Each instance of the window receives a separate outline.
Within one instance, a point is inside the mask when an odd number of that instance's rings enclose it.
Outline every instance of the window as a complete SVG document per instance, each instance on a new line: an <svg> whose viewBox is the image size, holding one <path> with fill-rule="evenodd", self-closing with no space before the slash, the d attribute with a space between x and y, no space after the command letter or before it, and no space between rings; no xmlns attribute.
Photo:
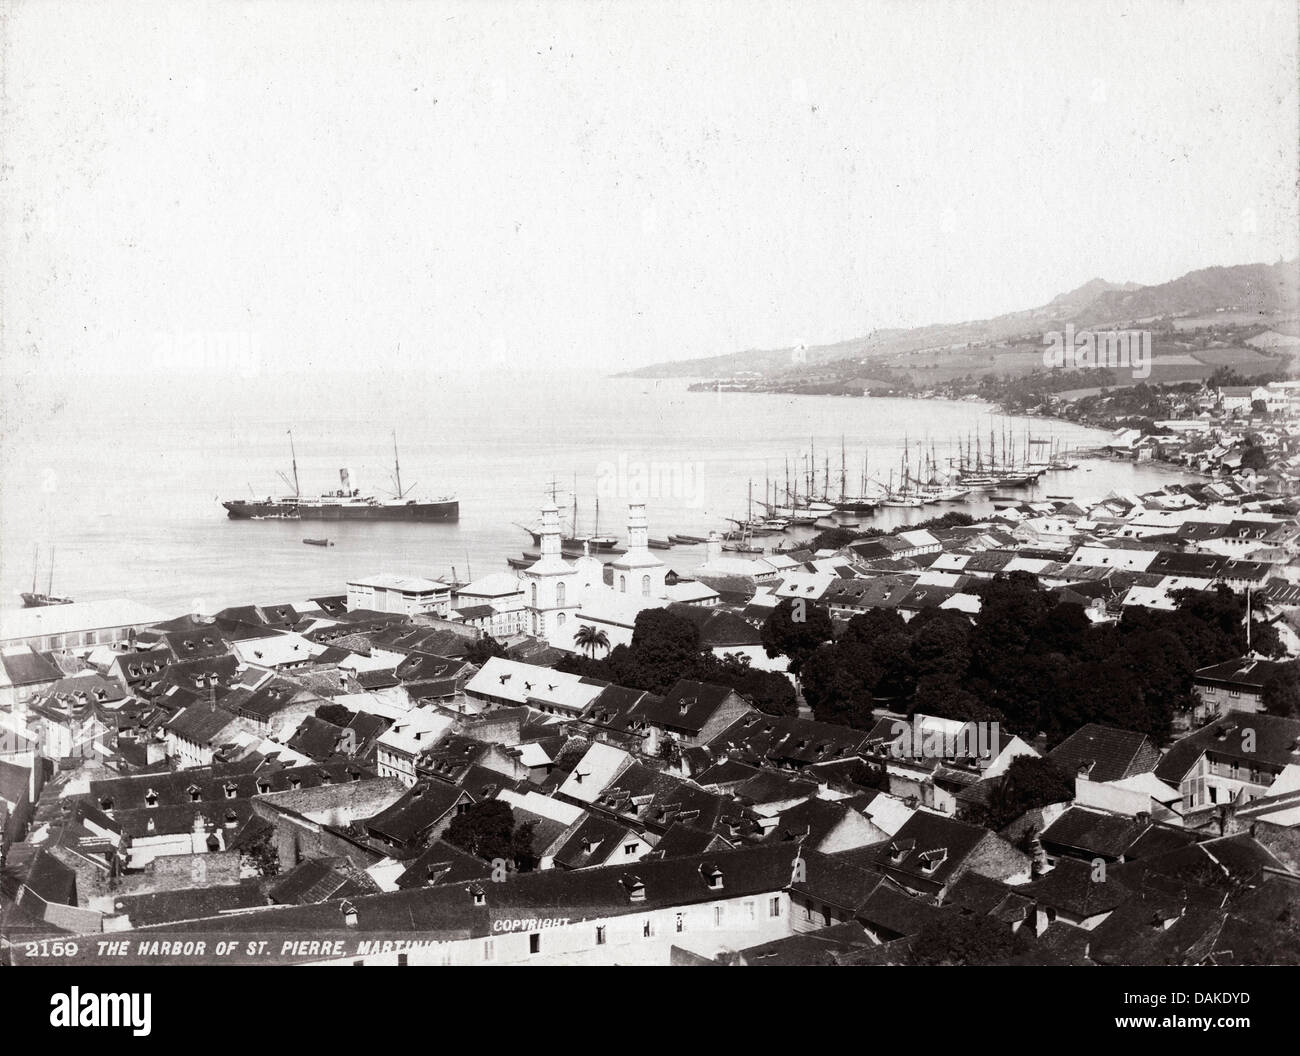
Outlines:
<svg viewBox="0 0 1300 1056"><path fill-rule="evenodd" d="M562 627L565 625L566 617L565 613L562 612L557 614L557 626Z"/></svg>
<svg viewBox="0 0 1300 1056"><path fill-rule="evenodd" d="M804 907L805 915L805 920L809 922L813 921L813 907L811 902L807 902Z"/></svg>
<svg viewBox="0 0 1300 1056"><path fill-rule="evenodd" d="M537 606L537 584L533 583L531 586L531 606L536 609Z"/></svg>
<svg viewBox="0 0 1300 1056"><path fill-rule="evenodd" d="M605 945L607 940L607 933L606 926L597 926L596 931L596 945Z"/></svg>
<svg viewBox="0 0 1300 1056"><path fill-rule="evenodd" d="M620 592L626 592L626 576L620 574L619 579L619 588Z"/></svg>
<svg viewBox="0 0 1300 1056"><path fill-rule="evenodd" d="M744 904L744 908L747 919L751 921L755 920L756 916L756 907L754 901L746 901Z"/></svg>
<svg viewBox="0 0 1300 1056"><path fill-rule="evenodd" d="M484 950L483 959L486 961L490 961L494 959L494 942L491 938L484 941Z"/></svg>
<svg viewBox="0 0 1300 1056"><path fill-rule="evenodd" d="M642 591L643 595L648 596L650 595L650 587L651 581L649 575L644 575L642 581Z"/></svg>
<svg viewBox="0 0 1300 1056"><path fill-rule="evenodd" d="M774 896L769 901L769 915L772 917L778 917L780 914L780 896Z"/></svg>
<svg viewBox="0 0 1300 1056"><path fill-rule="evenodd" d="M530 954L535 954L539 953L541 944L540 941L541 938L540 933L533 933L529 935L529 950Z"/></svg>
<svg viewBox="0 0 1300 1056"><path fill-rule="evenodd" d="M720 906L715 906L713 911L714 917L714 927L719 928L723 925L724 907Z"/></svg>
<svg viewBox="0 0 1300 1056"><path fill-rule="evenodd" d="M631 855L635 854L637 847L637 843L630 843L624 846L624 851L625 855Z"/></svg>
<svg viewBox="0 0 1300 1056"><path fill-rule="evenodd" d="M398 966L408 966L408 954L404 953L398 953Z"/></svg>
<svg viewBox="0 0 1300 1056"><path fill-rule="evenodd" d="M643 925L643 937L648 939L654 937L654 925L652 920L647 919Z"/></svg>
<svg viewBox="0 0 1300 1056"><path fill-rule="evenodd" d="M675 928L676 932L680 933L684 931L684 914L680 912L675 914Z"/></svg>
<svg viewBox="0 0 1300 1056"><path fill-rule="evenodd" d="M557 606L564 606L565 604L566 590L564 582L556 583L556 602Z"/></svg>
<svg viewBox="0 0 1300 1056"><path fill-rule="evenodd" d="M822 910L823 926L830 926L832 922L831 914L829 906L822 904Z"/></svg>

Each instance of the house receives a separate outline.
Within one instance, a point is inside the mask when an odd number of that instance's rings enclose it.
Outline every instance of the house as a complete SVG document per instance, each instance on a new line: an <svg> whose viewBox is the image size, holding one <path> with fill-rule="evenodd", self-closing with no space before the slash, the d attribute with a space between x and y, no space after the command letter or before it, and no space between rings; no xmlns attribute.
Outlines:
<svg viewBox="0 0 1300 1056"><path fill-rule="evenodd" d="M412 616L426 612L445 617L451 612L451 586L443 582L415 577L382 574L348 581L348 611L363 610Z"/></svg>
<svg viewBox="0 0 1300 1056"><path fill-rule="evenodd" d="M743 717L756 712L747 700L730 687L681 678L661 698L646 694L637 701L635 715L660 736L668 736L685 746L706 744L732 724Z"/></svg>
<svg viewBox="0 0 1300 1056"><path fill-rule="evenodd" d="M27 645L38 651L87 648L124 642L162 619L162 613L127 598L0 611L0 649L13 645Z"/></svg>
<svg viewBox="0 0 1300 1056"><path fill-rule="evenodd" d="M237 735L245 732L245 723L228 710L205 703L198 703L184 709L163 727L167 742L167 754L181 769L211 765L218 750L225 744L234 740Z"/></svg>
<svg viewBox="0 0 1300 1056"><path fill-rule="evenodd" d="M859 852L847 852L869 863L912 893L939 897L965 873L973 872L988 878L1012 883L1028 881L1031 871L1030 858L1000 836L981 827L925 811L916 811L889 840Z"/></svg>
<svg viewBox="0 0 1300 1056"><path fill-rule="evenodd" d="M441 836L454 818L474 804L472 797L462 789L437 782L419 781L403 797L364 823L366 830L373 838L398 851L404 856L422 848L428 842Z"/></svg>
<svg viewBox="0 0 1300 1056"><path fill-rule="evenodd" d="M1090 723L1075 731L1048 753L1048 758L1067 774L1084 775L1092 782L1111 782L1154 771L1161 754L1158 745L1146 734Z"/></svg>
<svg viewBox="0 0 1300 1056"><path fill-rule="evenodd" d="M1177 741L1154 770L1155 776L1182 793L1181 811L1189 827L1214 820L1223 805L1247 806L1252 800L1266 796L1285 770L1300 765L1300 720L1257 713L1232 711Z"/></svg>
<svg viewBox="0 0 1300 1056"><path fill-rule="evenodd" d="M774 845L722 850L706 854L581 869L553 869L513 875L506 884L471 880L412 887L345 899L214 915L168 926L168 938L249 934L267 937L273 963L378 965L585 964L669 965L678 955L704 959L792 935L789 893L791 866L788 846ZM116 963L143 963L139 943L131 942ZM817 877L827 857L806 852L808 877ZM162 954L163 963L181 963Z"/></svg>
<svg viewBox="0 0 1300 1056"><path fill-rule="evenodd" d="M1248 656L1197 669L1193 678L1193 688L1200 702L1194 713L1194 721L1205 722L1230 710L1251 713L1263 711L1263 688L1268 681L1286 668L1287 663Z"/></svg>
<svg viewBox="0 0 1300 1056"><path fill-rule="evenodd" d="M527 705L550 714L579 716L608 683L500 657L491 657L464 686L466 697L494 706L510 706Z"/></svg>
<svg viewBox="0 0 1300 1056"><path fill-rule="evenodd" d="M34 698L51 687L63 677L63 671L47 657L24 644L5 646L0 652L0 709L22 714Z"/></svg>
<svg viewBox="0 0 1300 1056"><path fill-rule="evenodd" d="M396 718L391 725L376 741L376 767L380 776L396 777L410 788L417 783L417 764L424 753L452 728L456 720L454 716L430 708L414 709Z"/></svg>

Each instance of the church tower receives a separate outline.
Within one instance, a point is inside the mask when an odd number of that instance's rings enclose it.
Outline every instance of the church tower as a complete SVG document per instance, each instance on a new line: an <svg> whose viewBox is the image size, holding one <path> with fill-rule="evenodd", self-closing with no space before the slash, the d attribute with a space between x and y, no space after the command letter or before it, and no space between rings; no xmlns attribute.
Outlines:
<svg viewBox="0 0 1300 1056"><path fill-rule="evenodd" d="M616 592L654 598L666 597L666 581L667 568L648 548L648 523L645 504L641 502L630 503L627 527L627 551L609 564L613 577L613 588Z"/></svg>
<svg viewBox="0 0 1300 1056"><path fill-rule="evenodd" d="M534 636L545 639L568 622L580 605L579 570L562 556L561 530L558 507L550 500L541 509L540 535L541 539L539 559L523 571L520 578L524 589L527 614L526 631Z"/></svg>

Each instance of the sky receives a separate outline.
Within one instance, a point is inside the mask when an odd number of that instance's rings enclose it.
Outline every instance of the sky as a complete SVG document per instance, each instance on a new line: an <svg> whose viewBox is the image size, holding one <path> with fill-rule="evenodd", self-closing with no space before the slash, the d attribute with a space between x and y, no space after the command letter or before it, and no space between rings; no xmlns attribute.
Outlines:
<svg viewBox="0 0 1300 1056"><path fill-rule="evenodd" d="M0 372L69 374L365 370L626 369L652 362L850 338L880 328L979 318L1038 305L1094 277L1156 284L1197 268L1300 256L1297 10L1293 0L811 3L281 2L17 3L3 5Z"/></svg>

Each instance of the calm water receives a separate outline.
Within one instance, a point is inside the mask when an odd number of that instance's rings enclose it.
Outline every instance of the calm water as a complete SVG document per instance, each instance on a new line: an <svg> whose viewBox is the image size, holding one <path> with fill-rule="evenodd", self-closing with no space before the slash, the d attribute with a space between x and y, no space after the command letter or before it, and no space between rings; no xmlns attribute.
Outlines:
<svg viewBox="0 0 1300 1056"><path fill-rule="evenodd" d="M553 478L566 505L576 475L581 529L592 529L595 497L602 496L600 530L623 537L626 501L645 489L652 535L704 534L745 513L749 480L761 498L766 475L784 484L786 458L793 474L806 471L797 456L816 440L819 480L829 453L833 492L839 487L841 435L847 444L849 491L856 491L866 450L873 476L897 466L903 440L933 442L941 459L954 439L1005 427L1023 444L1026 427L1067 444L1096 444L1105 434L1060 423L1005 419L978 403L687 392L685 382L612 379L588 374L490 377L361 375L282 378L157 380L146 371L131 379L10 379L5 391L0 491L0 610L18 607L17 592L31 588L34 548L40 547L39 589L46 590L50 548L55 548L54 590L84 600L130 596L173 614L239 603L290 601L344 590L348 577L378 573L477 576L500 569L532 541L511 522L533 523ZM277 471L289 472L288 428L293 428L304 493L333 489L344 465L365 491L391 491L391 432L399 432L403 482L422 495L458 494L462 519L456 524L341 524L229 521L218 499L283 492ZM1149 490L1178 477L1161 469L1087 460L1074 472L1049 474L1028 495L1071 494L1098 498L1113 489ZM661 552L664 561L687 572L703 560L702 546ZM959 506L885 511L869 522L886 526ZM330 550L302 545L303 536L327 535L337 542Z"/></svg>

